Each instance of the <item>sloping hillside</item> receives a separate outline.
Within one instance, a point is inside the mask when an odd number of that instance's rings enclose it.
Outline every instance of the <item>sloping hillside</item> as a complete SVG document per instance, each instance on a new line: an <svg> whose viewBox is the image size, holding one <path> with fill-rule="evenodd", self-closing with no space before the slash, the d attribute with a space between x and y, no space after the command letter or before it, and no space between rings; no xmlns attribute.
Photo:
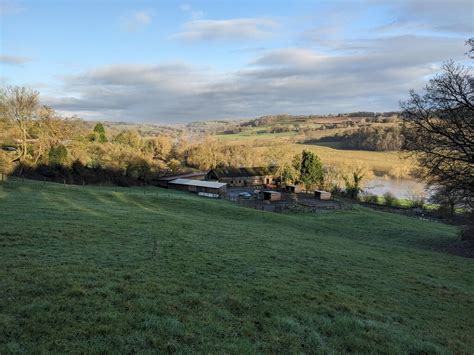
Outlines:
<svg viewBox="0 0 474 355"><path fill-rule="evenodd" d="M174 352L248 353L261 352L412 352L470 352L474 347L473 332L474 260L437 252L444 244L455 243L456 230L448 226L360 208L319 214L275 214L241 208L228 202L208 200L188 194L153 188L83 187L10 180L0 188L0 353L49 352L118 352L127 353L149 351Z"/></svg>

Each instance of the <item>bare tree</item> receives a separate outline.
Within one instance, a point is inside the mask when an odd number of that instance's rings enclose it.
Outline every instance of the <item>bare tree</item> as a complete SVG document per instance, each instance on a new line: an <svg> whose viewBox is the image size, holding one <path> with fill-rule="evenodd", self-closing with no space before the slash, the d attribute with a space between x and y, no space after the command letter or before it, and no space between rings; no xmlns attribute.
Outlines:
<svg viewBox="0 0 474 355"><path fill-rule="evenodd" d="M463 194L472 207L474 182L474 82L471 68L449 61L443 65L443 71L432 79L426 87L424 95L420 95L411 90L409 99L401 104L404 125L403 132L406 140L405 148L417 158L422 176L430 185L443 186L452 191L456 191Z"/></svg>
<svg viewBox="0 0 474 355"><path fill-rule="evenodd" d="M466 42L465 45L469 46L469 49L467 53L466 53L470 58L474 59L474 37L470 37Z"/></svg>
<svg viewBox="0 0 474 355"><path fill-rule="evenodd" d="M9 86L0 90L0 114L8 121L14 122L19 129L21 134L21 141L20 160L26 160L28 149L27 143L29 138L29 134L28 132L38 108L39 102L39 92L23 87L15 87Z"/></svg>

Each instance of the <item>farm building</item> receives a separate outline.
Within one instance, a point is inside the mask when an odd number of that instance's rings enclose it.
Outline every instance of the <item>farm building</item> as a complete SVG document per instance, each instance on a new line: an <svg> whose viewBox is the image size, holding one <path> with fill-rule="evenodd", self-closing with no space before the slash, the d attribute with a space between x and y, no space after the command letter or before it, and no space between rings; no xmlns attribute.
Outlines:
<svg viewBox="0 0 474 355"><path fill-rule="evenodd" d="M202 172L197 172L199 173L191 173L179 175L161 177L156 179L156 185L160 187L168 188L168 186L169 182L180 178L185 179L200 180L204 180L206 176L206 173Z"/></svg>
<svg viewBox="0 0 474 355"><path fill-rule="evenodd" d="M317 189L314 193L316 199L323 200L330 200L331 198L331 193L326 191L318 190Z"/></svg>
<svg viewBox="0 0 474 355"><path fill-rule="evenodd" d="M298 193L302 192L303 188L303 186L299 184L295 185L286 185L285 187L285 191L291 193Z"/></svg>
<svg viewBox="0 0 474 355"><path fill-rule="evenodd" d="M179 178L168 182L168 188L184 191L196 193L203 196L210 197L218 198L220 195L225 194L227 185L224 183L207 181L188 179L183 178Z"/></svg>
<svg viewBox="0 0 474 355"><path fill-rule="evenodd" d="M277 201L281 200L281 193L276 191L263 191L263 200L273 201Z"/></svg>
<svg viewBox="0 0 474 355"><path fill-rule="evenodd" d="M226 183L230 186L254 186L276 184L275 176L277 169L276 167L262 167L240 168L232 168L229 167L225 168L217 168L209 171L206 176L206 180L215 180Z"/></svg>

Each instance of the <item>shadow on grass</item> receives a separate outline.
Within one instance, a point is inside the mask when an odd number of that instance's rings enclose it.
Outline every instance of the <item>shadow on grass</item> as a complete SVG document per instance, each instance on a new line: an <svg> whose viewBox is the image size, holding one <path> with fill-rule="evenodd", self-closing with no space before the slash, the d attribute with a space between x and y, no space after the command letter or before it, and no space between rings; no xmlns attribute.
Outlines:
<svg viewBox="0 0 474 355"><path fill-rule="evenodd" d="M297 144L304 145L312 145L326 147L334 149L345 149L342 143L343 142L335 141L331 141L311 140L304 140L302 141L298 141Z"/></svg>

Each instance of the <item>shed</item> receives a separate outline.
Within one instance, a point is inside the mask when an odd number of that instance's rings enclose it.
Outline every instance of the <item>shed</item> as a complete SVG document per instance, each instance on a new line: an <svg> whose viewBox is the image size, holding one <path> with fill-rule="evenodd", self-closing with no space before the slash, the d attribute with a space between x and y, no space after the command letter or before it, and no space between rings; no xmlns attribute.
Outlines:
<svg viewBox="0 0 474 355"><path fill-rule="evenodd" d="M182 174L180 175L168 176L160 177L155 180L157 186L161 187L168 188L169 182L180 178L185 179L200 180L204 180L207 173L203 172L195 172L193 173Z"/></svg>
<svg viewBox="0 0 474 355"><path fill-rule="evenodd" d="M299 184L295 184L297 185L287 185L285 186L285 190L290 193L298 193L302 192L303 188L303 186Z"/></svg>
<svg viewBox="0 0 474 355"><path fill-rule="evenodd" d="M330 200L331 198L331 193L326 191L320 190L316 190L314 193L316 199L323 200Z"/></svg>
<svg viewBox="0 0 474 355"><path fill-rule="evenodd" d="M249 186L268 185L276 183L275 179L277 170L277 167L243 167L239 168L228 167L224 168L217 168L209 171L206 176L206 180L216 180L227 183L230 186Z"/></svg>
<svg viewBox="0 0 474 355"><path fill-rule="evenodd" d="M179 178L169 182L168 187L173 189L195 193L201 196L212 197L218 198L220 195L225 194L227 184L218 182L205 181L189 179Z"/></svg>
<svg viewBox="0 0 474 355"><path fill-rule="evenodd" d="M281 193L277 191L263 191L263 200L273 201L277 201L281 200Z"/></svg>

